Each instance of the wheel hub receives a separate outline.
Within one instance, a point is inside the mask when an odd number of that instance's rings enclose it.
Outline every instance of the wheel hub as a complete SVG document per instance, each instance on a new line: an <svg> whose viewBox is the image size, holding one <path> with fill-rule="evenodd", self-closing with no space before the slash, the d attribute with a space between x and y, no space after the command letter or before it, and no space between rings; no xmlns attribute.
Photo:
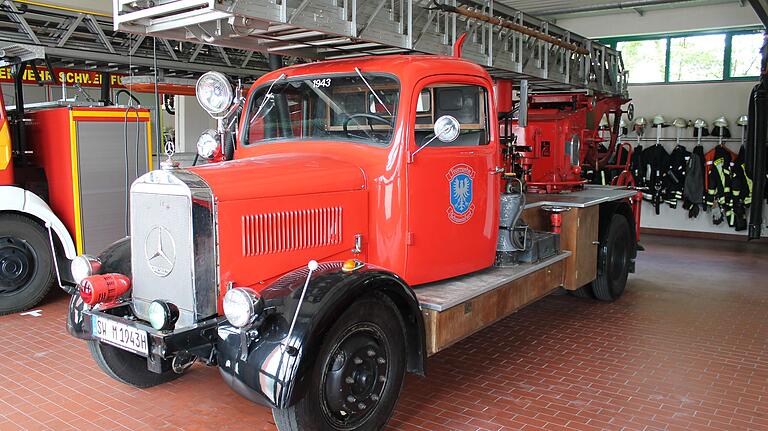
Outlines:
<svg viewBox="0 0 768 431"><path fill-rule="evenodd" d="M26 241L13 237L0 237L0 293L10 293L26 285L33 275L34 269L34 253Z"/></svg>
<svg viewBox="0 0 768 431"><path fill-rule="evenodd" d="M377 328L366 326L348 332L336 346L336 350L328 364L323 390L325 411L331 421L340 428L353 428L372 413L383 394L388 378L388 353L383 342L383 336Z"/></svg>

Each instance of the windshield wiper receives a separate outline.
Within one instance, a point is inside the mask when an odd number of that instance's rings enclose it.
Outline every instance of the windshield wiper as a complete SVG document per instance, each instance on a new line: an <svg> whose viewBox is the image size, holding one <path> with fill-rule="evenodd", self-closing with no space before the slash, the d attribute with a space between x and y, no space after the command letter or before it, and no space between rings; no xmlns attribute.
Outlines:
<svg viewBox="0 0 768 431"><path fill-rule="evenodd" d="M275 84L282 79L286 78L286 74L283 73L276 79L271 83L259 107L253 117L253 119L259 118L259 115L269 99L272 97L272 89Z"/></svg>
<svg viewBox="0 0 768 431"><path fill-rule="evenodd" d="M360 69L361 68L355 67L354 69L359 76L377 100L384 108L390 116L392 116L392 112L388 109L386 105L380 97L378 93L376 92L365 78L362 73Z"/></svg>

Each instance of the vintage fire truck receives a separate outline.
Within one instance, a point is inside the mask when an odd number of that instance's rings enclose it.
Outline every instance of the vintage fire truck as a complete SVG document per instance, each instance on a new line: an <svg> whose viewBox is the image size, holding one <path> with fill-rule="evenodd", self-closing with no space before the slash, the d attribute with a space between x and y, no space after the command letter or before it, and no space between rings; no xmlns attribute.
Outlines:
<svg viewBox="0 0 768 431"><path fill-rule="evenodd" d="M571 73L585 80L529 94L528 82L490 75L486 68L466 59L478 41L456 35L452 55L386 55L331 59L277 69L256 80L245 98L234 144L216 131L204 133L197 145L202 156L225 161L181 170L169 155L162 168L139 177L131 187L131 235L95 256L80 255L70 269L79 286L79 293L71 297L68 332L86 341L96 363L107 374L125 384L147 388L180 377L195 361L217 367L229 386L247 399L271 407L279 430L372 430L382 428L393 412L406 372L425 374L426 358L559 288L611 302L622 295L637 252L640 198L627 187L588 187L579 176L586 163L598 168L606 157L594 148L602 142L615 149L617 133L598 128L603 117L617 127L628 99L620 70L605 56L618 54L580 39L580 46L533 30L531 39L562 48ZM196 94L202 106L219 119L237 110L236 93L225 76L210 72L199 79ZM116 16L116 26L134 31L140 26L164 28L175 25L173 2L159 5L119 2L126 16ZM287 20L320 12L310 8L248 24L264 31ZM225 25L266 11L252 7L209 16ZM430 9L437 21L464 10ZM245 3L209 2L210 8L243 7ZM600 55L601 61L581 63L587 57Z"/></svg>

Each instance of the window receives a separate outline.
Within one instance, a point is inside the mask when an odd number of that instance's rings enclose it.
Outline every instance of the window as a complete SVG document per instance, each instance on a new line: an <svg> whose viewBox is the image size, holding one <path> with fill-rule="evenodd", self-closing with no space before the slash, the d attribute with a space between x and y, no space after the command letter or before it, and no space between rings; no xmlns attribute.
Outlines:
<svg viewBox="0 0 768 431"><path fill-rule="evenodd" d="M617 49L621 51L625 69L629 71L629 83L641 83L664 82L665 78L667 39L656 39L654 40L626 41L617 43Z"/></svg>
<svg viewBox="0 0 768 431"><path fill-rule="evenodd" d="M648 84L678 82L706 82L739 79L754 79L759 77L764 27L751 27L731 30L640 36L632 36L610 39L604 39L599 42L621 51L625 69L629 72L628 79L630 84Z"/></svg>
<svg viewBox="0 0 768 431"><path fill-rule="evenodd" d="M415 138L416 146L421 146L428 142L429 147L447 147L487 145L490 140L490 128L488 122L488 99L486 89L479 86L467 85L440 84L422 89L417 102L416 113ZM435 138L433 130L435 121L443 115L453 116L461 125L460 133L457 139L452 142L443 142Z"/></svg>
<svg viewBox="0 0 768 431"><path fill-rule="evenodd" d="M362 79L358 74L336 75L322 75L279 80L265 84L255 90L250 98L247 114L248 121L242 141L245 146L287 140L308 142L338 141L377 146L386 146L391 142L400 94L399 84L394 78L383 74L366 73Z"/></svg>
<svg viewBox="0 0 768 431"><path fill-rule="evenodd" d="M731 45L731 52L730 77L748 77L759 76L760 72L761 58L760 52L763 42L763 35L760 33L753 33L749 34L741 34L733 35Z"/></svg>
<svg viewBox="0 0 768 431"><path fill-rule="evenodd" d="M714 34L697 36L672 38L670 49L670 71L669 82L684 81L699 81L722 80L724 71L725 34Z"/></svg>

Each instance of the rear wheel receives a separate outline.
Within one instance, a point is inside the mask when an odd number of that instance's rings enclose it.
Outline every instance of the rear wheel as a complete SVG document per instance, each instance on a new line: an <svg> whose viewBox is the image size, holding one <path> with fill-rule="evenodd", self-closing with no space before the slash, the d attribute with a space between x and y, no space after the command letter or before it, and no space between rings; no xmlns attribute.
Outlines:
<svg viewBox="0 0 768 431"><path fill-rule="evenodd" d="M600 241L598 260L598 276L592 284L592 291L597 299L605 301L613 301L619 298L624 292L630 268L631 258L632 235L626 218L620 215L613 215L608 227Z"/></svg>
<svg viewBox="0 0 768 431"><path fill-rule="evenodd" d="M54 279L53 264L53 257L48 236L40 225L27 217L15 214L2 214L0 218L0 315L23 311L37 305L49 291Z"/></svg>
<svg viewBox="0 0 768 431"><path fill-rule="evenodd" d="M592 293L592 286L588 284L577 289L568 291L570 294L576 297L590 299L594 299L594 297Z"/></svg>
<svg viewBox="0 0 768 431"><path fill-rule="evenodd" d="M96 340L89 340L88 344L91 355L100 368L109 376L125 384L140 388L147 388L171 381L181 376L173 371L167 371L159 374L151 371L147 368L147 359L138 355L132 353L100 342Z"/></svg>
<svg viewBox="0 0 768 431"><path fill-rule="evenodd" d="M280 431L337 430L378 430L383 428L392 413L401 389L405 371L405 343L403 326L394 305L388 299L376 297L358 300L345 312L326 334L323 345L316 360L309 388L306 395L294 405L285 409L272 409L275 422Z"/></svg>

